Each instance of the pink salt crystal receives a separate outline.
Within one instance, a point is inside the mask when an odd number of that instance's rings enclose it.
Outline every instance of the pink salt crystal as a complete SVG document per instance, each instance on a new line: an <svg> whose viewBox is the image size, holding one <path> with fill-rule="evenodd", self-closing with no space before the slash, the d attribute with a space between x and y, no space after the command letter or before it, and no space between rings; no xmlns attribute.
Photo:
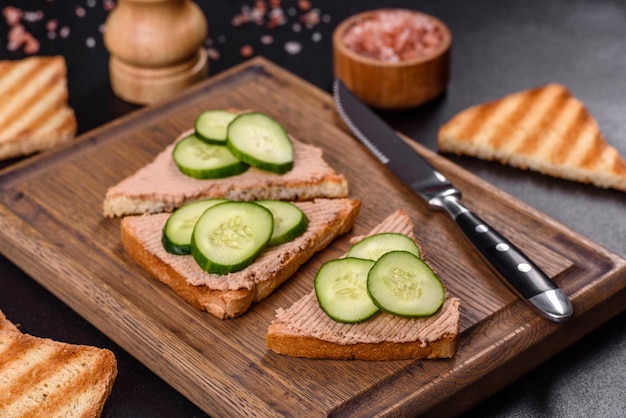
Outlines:
<svg viewBox="0 0 626 418"><path fill-rule="evenodd" d="M70 28L67 26L63 26L59 31L59 36L63 37L61 38L66 38L69 36L70 32Z"/></svg>
<svg viewBox="0 0 626 418"><path fill-rule="evenodd" d="M43 12L40 10L36 11L25 11L23 14L23 20L30 22L36 22L43 19Z"/></svg>
<svg viewBox="0 0 626 418"><path fill-rule="evenodd" d="M207 51L209 59L216 61L220 58L220 54L218 50L214 48L208 48Z"/></svg>
<svg viewBox="0 0 626 418"><path fill-rule="evenodd" d="M418 58L429 54L439 45L443 38L438 27L429 17L404 10L387 10L378 12L356 24L348 30L344 37L344 41L347 47L359 54L378 60L393 62Z"/></svg>
<svg viewBox="0 0 626 418"><path fill-rule="evenodd" d="M3 8L3 15L5 18L8 26L13 26L18 24L21 20L24 12L20 9L12 6L8 6Z"/></svg>
<svg viewBox="0 0 626 418"><path fill-rule="evenodd" d="M77 17L81 17L81 18L85 16L86 14L86 9L80 6L76 6L75 9L75 13Z"/></svg>
<svg viewBox="0 0 626 418"><path fill-rule="evenodd" d="M245 45L241 47L240 51L240 55L245 58L251 57L252 56L254 52L253 48L249 45Z"/></svg>
<svg viewBox="0 0 626 418"><path fill-rule="evenodd" d="M272 44L274 40L273 36L269 35L263 35L262 37L261 35L260 41L262 44L267 45Z"/></svg>
<svg viewBox="0 0 626 418"><path fill-rule="evenodd" d="M49 31L53 31L57 29L58 24L58 20L54 19L50 19L46 24L46 29Z"/></svg>
<svg viewBox="0 0 626 418"><path fill-rule="evenodd" d="M301 51L302 47L302 46L299 42L293 41L287 41L284 46L287 53L294 55L297 54Z"/></svg>
<svg viewBox="0 0 626 418"><path fill-rule="evenodd" d="M25 54L30 55L35 54L39 52L40 46L39 42L32 34L28 33L26 33L24 39L24 46L23 50Z"/></svg>
<svg viewBox="0 0 626 418"><path fill-rule="evenodd" d="M24 28L21 24L17 24L12 26L8 34L8 40L7 49L10 51L15 51L23 45L25 41L26 32Z"/></svg>
<svg viewBox="0 0 626 418"><path fill-rule="evenodd" d="M103 9L106 11L111 11L115 6L115 1L113 0L104 0L103 3Z"/></svg>

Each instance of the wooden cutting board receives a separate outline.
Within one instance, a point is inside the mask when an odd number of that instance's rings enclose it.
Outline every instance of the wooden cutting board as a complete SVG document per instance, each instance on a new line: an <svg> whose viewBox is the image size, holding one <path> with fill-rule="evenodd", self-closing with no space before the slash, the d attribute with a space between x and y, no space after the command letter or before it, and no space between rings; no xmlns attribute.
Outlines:
<svg viewBox="0 0 626 418"><path fill-rule="evenodd" d="M383 415L454 414L466 410L624 309L626 261L415 143L414 147L463 190L465 203L530 255L572 299L576 314L570 323L556 324L540 318L494 275L444 214L431 211L359 145L337 116L331 96L260 57L207 80L170 101L141 110L81 136L76 143L13 167L0 176L0 249L12 261L210 415L359 416ZM192 308L164 286L152 279L125 254L119 242L119 220L102 217L102 203L106 190L153 159L179 133L191 127L201 110L226 107L252 109L267 113L282 123L287 130L302 140L323 147L328 162L349 179L351 196L362 199L362 210L352 233L335 241L326 251L317 255L275 293L238 319L221 320ZM416 224L416 232L426 257L451 292L462 299L461 338L458 354L451 360L370 362L356 361L321 361L286 357L267 351L264 336L277 308L286 307L312 289L313 275L321 263L346 251L350 235L364 233L397 208L406 209Z"/></svg>

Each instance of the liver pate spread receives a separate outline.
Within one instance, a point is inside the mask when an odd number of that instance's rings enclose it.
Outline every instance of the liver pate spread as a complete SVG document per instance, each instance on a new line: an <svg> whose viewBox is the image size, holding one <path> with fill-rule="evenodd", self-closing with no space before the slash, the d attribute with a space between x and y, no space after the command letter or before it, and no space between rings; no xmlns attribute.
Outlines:
<svg viewBox="0 0 626 418"><path fill-rule="evenodd" d="M337 344L344 345L359 343L377 343L385 341L397 343L420 341L422 346L440 339L445 334L453 335L458 333L460 314L460 299L452 297L447 297L441 309L435 314L426 318L404 318L381 312L371 319L360 324L346 324L337 322L328 317L319 307L314 290L288 309L277 309L275 322L283 323L288 333L295 336L304 336L311 337Z"/></svg>

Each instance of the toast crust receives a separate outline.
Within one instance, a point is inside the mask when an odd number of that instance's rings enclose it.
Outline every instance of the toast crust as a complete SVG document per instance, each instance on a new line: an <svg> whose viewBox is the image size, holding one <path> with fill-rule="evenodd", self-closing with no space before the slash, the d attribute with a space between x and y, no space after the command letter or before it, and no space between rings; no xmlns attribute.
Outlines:
<svg viewBox="0 0 626 418"><path fill-rule="evenodd" d="M454 356L458 348L459 334L446 334L425 346L419 341L401 343L384 341L376 343L358 343L342 345L307 336L294 335L289 333L284 324L277 323L271 325L266 336L267 346L274 352L291 356L317 359L338 360L358 360L377 361L407 359L423 359L450 358Z"/></svg>
<svg viewBox="0 0 626 418"><path fill-rule="evenodd" d="M204 310L222 320L237 317L249 310L252 304L266 298L281 284L291 277L297 269L317 252L325 248L337 237L349 231L353 226L360 209L360 201L353 199L318 199L312 202L296 202L309 218L309 230L293 241L269 250L244 270L224 276L207 274L198 267L191 256L179 256L168 254L162 247L160 240L162 227L169 215L162 214L124 217L121 222L121 242L128 255L154 278L168 286L182 298L199 310ZM140 225L142 221L160 218L158 225L150 227L151 231L144 231ZM325 205L333 205L333 212L322 218L316 215L317 211L323 210Z"/></svg>
<svg viewBox="0 0 626 418"><path fill-rule="evenodd" d="M265 199L297 201L304 201L316 198L344 198L348 196L348 183L344 176L337 173L324 161L322 149L291 138L294 149L294 168L281 176L251 167L242 174L220 179L198 180L185 175L178 169L171 156L173 148L178 141L192 133L193 129L183 133L151 162L107 191L103 204L104 217L113 217L149 213L170 212L186 203L205 198L222 198L241 201L248 201Z"/></svg>
<svg viewBox="0 0 626 418"><path fill-rule="evenodd" d="M555 83L511 94L490 102L474 106L460 112L440 128L438 138L438 147L440 151L472 156L489 161L493 160L524 170L528 169L552 176L582 183L590 183L598 187L626 191L626 162L614 147L608 145L595 120L581 101L577 100L565 86Z"/></svg>
<svg viewBox="0 0 626 418"><path fill-rule="evenodd" d="M77 127L77 122L73 110L68 106L67 77L66 63L62 56L52 56L48 57L32 57L11 61L0 61L0 160L27 155L52 148L74 139Z"/></svg>

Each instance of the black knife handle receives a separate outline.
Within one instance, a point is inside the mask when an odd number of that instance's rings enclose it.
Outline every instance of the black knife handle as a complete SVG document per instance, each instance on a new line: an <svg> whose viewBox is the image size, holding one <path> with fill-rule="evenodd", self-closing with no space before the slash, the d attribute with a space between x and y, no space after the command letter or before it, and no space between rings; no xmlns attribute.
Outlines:
<svg viewBox="0 0 626 418"><path fill-rule="evenodd" d="M544 272L533 263L524 253L471 211L465 211L455 216L455 221L478 250L492 265L500 275L506 279L524 298L530 298L540 293L557 288Z"/></svg>

